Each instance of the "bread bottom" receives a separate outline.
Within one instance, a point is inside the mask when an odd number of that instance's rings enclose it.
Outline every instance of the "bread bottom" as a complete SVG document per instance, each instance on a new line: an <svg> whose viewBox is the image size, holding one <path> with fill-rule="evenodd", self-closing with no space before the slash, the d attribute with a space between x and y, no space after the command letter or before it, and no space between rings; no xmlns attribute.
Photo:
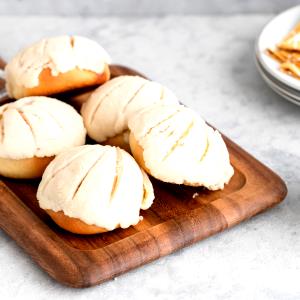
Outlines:
<svg viewBox="0 0 300 300"><path fill-rule="evenodd" d="M56 212L52 210L45 210L48 214L57 225L66 230L76 234L85 234L85 235L101 233L109 231L107 229L93 225L89 225L77 218L75 218L67 216L61 211Z"/></svg>
<svg viewBox="0 0 300 300"><path fill-rule="evenodd" d="M146 167L145 162L143 156L143 148L140 146L132 133L130 133L129 138L129 143L131 151L132 154L135 159L141 168L146 171L149 175L152 175L149 169Z"/></svg>
<svg viewBox="0 0 300 300"><path fill-rule="evenodd" d="M131 152L129 142L129 131L127 130L113 137L107 139L106 141L102 142L102 144L107 145L109 145L119 147L130 153Z"/></svg>
<svg viewBox="0 0 300 300"><path fill-rule="evenodd" d="M70 71L64 73L60 73L56 76L51 75L51 69L47 68L42 71L39 76L39 85L35 87L31 88L26 88L22 86L10 86L11 94L10 96L17 99L24 97L31 96L47 96L61 93L91 86L99 85L109 80L110 76L110 71L108 65L106 65L103 72L100 74L87 70L83 70L76 68Z"/></svg>
<svg viewBox="0 0 300 300"><path fill-rule="evenodd" d="M45 169L48 165L54 158L54 156L49 157L35 157L24 159L19 159L0 158L0 175L11 178L20 179L28 179L37 178L41 177Z"/></svg>

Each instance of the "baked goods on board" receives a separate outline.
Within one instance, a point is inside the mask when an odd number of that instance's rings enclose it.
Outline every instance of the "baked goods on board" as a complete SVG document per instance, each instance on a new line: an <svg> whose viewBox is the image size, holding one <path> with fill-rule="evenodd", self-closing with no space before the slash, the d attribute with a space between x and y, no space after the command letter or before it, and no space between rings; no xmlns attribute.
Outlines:
<svg viewBox="0 0 300 300"><path fill-rule="evenodd" d="M53 98L33 96L20 99L17 101L0 106L0 174L7 177L18 178L32 178L41 177L45 168L56 155L65 150L72 147L85 144L86 131L84 127L82 118L75 110L72 106Z"/></svg>
<svg viewBox="0 0 300 300"><path fill-rule="evenodd" d="M110 58L106 51L96 42L87 38L79 36L69 36L65 35L43 39L36 43L20 51L5 67L6 87L8 93L11 98L17 99L28 96L46 96L60 93L80 88L97 85L106 82L110 77L110 73L109 68Z"/></svg>
<svg viewBox="0 0 300 300"><path fill-rule="evenodd" d="M74 233L83 234L93 234L112 230L119 227L124 228L137 224L140 220L140 209L149 209L154 199L153 187L147 175L140 168L131 155L117 147L94 145L85 145L68 150L59 155L50 163L45 172L38 189L37 196L40 207L44 209L59 226Z"/></svg>
<svg viewBox="0 0 300 300"><path fill-rule="evenodd" d="M229 159L229 154L225 144L219 132L206 124L194 111L182 105L172 105L156 104L141 111L129 121L130 135L130 145L132 154L138 162L149 174L158 179L165 182L195 186L203 186L211 190L224 189L224 184L228 183L234 172Z"/></svg>
<svg viewBox="0 0 300 300"><path fill-rule="evenodd" d="M174 93L159 83L142 78L138 76L119 76L102 85L93 92L87 102L83 104L81 111L88 134L92 139L98 142L121 147L129 151L128 137L129 139L128 125L128 121L140 110L150 105L157 103L178 104L178 100Z"/></svg>
<svg viewBox="0 0 300 300"><path fill-rule="evenodd" d="M38 203L60 227L77 234L94 234L135 225L141 220L140 211L147 209L152 205L154 198L154 191L147 173L159 180L170 183L205 187L211 190L223 189L233 175L234 171L230 163L228 151L220 133L209 126L193 111L180 104L174 93L159 83L145 79L139 76L120 76L110 80L109 56L102 47L95 42L83 37L75 36L61 36L44 39L21 51L8 63L5 70L7 90L11 98L22 99L0 106L0 175L15 178L31 178L42 177L37 193ZM67 96L78 88L84 88L85 94L80 95L76 101L82 105L81 110L82 118L73 107L56 99L44 96L65 92ZM85 145L86 132L95 141L105 145ZM93 91L91 86L101 85ZM133 153L133 157L123 149Z"/></svg>

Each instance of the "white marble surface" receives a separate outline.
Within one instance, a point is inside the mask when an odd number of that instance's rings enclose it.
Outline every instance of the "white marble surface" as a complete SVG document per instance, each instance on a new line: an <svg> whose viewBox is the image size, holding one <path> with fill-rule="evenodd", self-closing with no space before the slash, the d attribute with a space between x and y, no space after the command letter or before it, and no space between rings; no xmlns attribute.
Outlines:
<svg viewBox="0 0 300 300"><path fill-rule="evenodd" d="M162 0L116 0L112 1L108 0L43 0L0 0L0 15L25 15L29 14L42 15L83 16L159 16L170 14L177 14L181 15L190 14L221 14L244 13L277 13L290 7L299 4L299 0L274 0L270 1L252 0L226 0L226 5L224 5L224 0L211 0L207 1L191 0Z"/></svg>
<svg viewBox="0 0 300 300"><path fill-rule="evenodd" d="M289 195L281 205L234 228L121 276L115 280L90 289L78 290L65 287L55 282L42 272L22 250L4 233L0 231L0 299L7 299L180 299L300 299L300 293L300 158L300 108L287 102L276 95L264 84L255 68L253 57L254 40L264 24L271 16L257 15L215 17L117 18L4 17L0 17L0 54L7 58L11 57L17 49L43 36L65 33L77 33L97 39L110 52L115 61L131 66L160 81L176 91L184 103L192 107L231 138L281 175L288 185Z"/></svg>

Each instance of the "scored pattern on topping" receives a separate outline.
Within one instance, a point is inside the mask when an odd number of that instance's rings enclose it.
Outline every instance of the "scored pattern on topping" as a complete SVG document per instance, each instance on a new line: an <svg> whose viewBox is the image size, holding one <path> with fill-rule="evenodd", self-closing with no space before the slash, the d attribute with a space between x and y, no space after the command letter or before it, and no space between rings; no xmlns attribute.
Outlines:
<svg viewBox="0 0 300 300"><path fill-rule="evenodd" d="M159 133L164 133L168 131L171 127L170 125L167 125L164 129L159 131ZM167 137L171 137L169 136L173 135L174 131L173 129L172 132L171 130L167 136Z"/></svg>
<svg viewBox="0 0 300 300"><path fill-rule="evenodd" d="M162 85L161 87L160 100L163 100L165 96L165 89Z"/></svg>
<svg viewBox="0 0 300 300"><path fill-rule="evenodd" d="M209 150L210 146L209 140L207 138L206 141L206 147L201 157L200 158L199 162L202 162L205 158Z"/></svg>
<svg viewBox="0 0 300 300"><path fill-rule="evenodd" d="M127 109L130 104L137 96L143 89L146 85L149 82L147 81L145 82L143 82L140 87L136 90L132 96L130 97L129 98L126 105L124 105L122 112L124 113Z"/></svg>
<svg viewBox="0 0 300 300"><path fill-rule="evenodd" d="M35 144L37 148L37 143L36 136L34 132L34 130L32 124L31 124L29 119L28 116L26 116L24 112L19 109L15 109L23 120L30 130L31 133Z"/></svg>
<svg viewBox="0 0 300 300"><path fill-rule="evenodd" d="M123 83L126 79L127 78L122 78L121 82L117 85L113 85L107 92L108 93L104 94L102 98L100 98L98 103L94 109L94 110L90 118L90 125L93 122L98 110L105 99L110 96L113 92L121 86L123 85Z"/></svg>
<svg viewBox="0 0 300 300"><path fill-rule="evenodd" d="M69 160L63 161L65 162L61 164L60 168L59 168L52 173L51 176L49 176L45 182L41 191L42 193L46 189L51 180L52 180L63 170L72 164L74 161L82 156L83 156L87 153L90 153L94 151L93 149L87 147L85 151L85 149L79 152L78 152L73 156L71 160Z"/></svg>
<svg viewBox="0 0 300 300"><path fill-rule="evenodd" d="M167 98L165 97L168 97L167 93L169 93L169 96L173 97L175 96L171 94L173 94L169 89L162 85L161 86L161 90L160 99L161 101L165 99Z"/></svg>
<svg viewBox="0 0 300 300"><path fill-rule="evenodd" d="M33 71L41 69L42 70L49 66L53 62L51 58L48 58L48 60L39 65L35 65L37 64L37 61L31 61L31 64L27 64L25 68L24 67L25 62L24 60L24 56L26 56L26 52L25 51L21 53L20 58L21 59L17 60L18 67L24 69L25 72L31 70ZM48 39L47 41L46 39L41 42L42 44L42 48L41 53L44 54L48 45ZM29 105L31 104L29 103L28 103Z"/></svg>
<svg viewBox="0 0 300 300"><path fill-rule="evenodd" d="M116 166L115 175L114 179L110 196L110 202L112 202L114 198L115 193L119 185L120 180L122 175L123 169L123 158L121 150L117 148L115 148L116 152Z"/></svg>
<svg viewBox="0 0 300 300"><path fill-rule="evenodd" d="M184 131L181 135L170 148L167 152L167 153L162 159L162 161L165 161L171 154L181 143L187 136L194 125L194 122L191 122Z"/></svg>
<svg viewBox="0 0 300 300"><path fill-rule="evenodd" d="M51 113L49 112L51 111L47 111L48 116L55 122L53 123L56 123L58 127L61 127L59 128L64 129L64 126L63 125L58 118L57 118Z"/></svg>
<svg viewBox="0 0 300 300"><path fill-rule="evenodd" d="M77 186L77 187L74 192L72 198L71 196L71 200L74 200L81 187L82 185L83 187L84 182L88 175L91 171L103 158L107 153L107 150L104 150L106 151L100 153L99 156L97 156L95 161L87 170L85 174L80 181Z"/></svg>
<svg viewBox="0 0 300 300"><path fill-rule="evenodd" d="M0 107L0 116L3 120L0 125L1 126L0 147L1 156L16 159L21 159L35 156L40 157L49 157L57 154L68 147L82 145L84 141L86 132L84 127L82 118L71 106L56 99L52 98L35 96L23 98ZM26 142L23 150L20 145L18 137L12 138L15 135L19 135L20 140Z"/></svg>
<svg viewBox="0 0 300 300"><path fill-rule="evenodd" d="M37 114L33 112L27 111L22 110L22 108L16 108L15 110L17 111L24 121L28 126L30 130L36 145L38 144L37 139L37 135L36 135L34 126L33 126L31 118L33 117L38 118L40 118L41 117ZM47 111L42 111L47 113L45 114L50 117L50 118L56 125L62 129L63 129L62 125L60 124L56 118Z"/></svg>
<svg viewBox="0 0 300 300"><path fill-rule="evenodd" d="M176 115L176 114L180 112L180 110L178 109L173 113L171 114L167 117L160 121L149 129L144 135L140 137L140 141L141 140L147 136L147 135L151 134L152 130L161 125L165 122L166 122Z"/></svg>
<svg viewBox="0 0 300 300"><path fill-rule="evenodd" d="M72 36L70 36L70 44L73 49L74 47L74 37Z"/></svg>

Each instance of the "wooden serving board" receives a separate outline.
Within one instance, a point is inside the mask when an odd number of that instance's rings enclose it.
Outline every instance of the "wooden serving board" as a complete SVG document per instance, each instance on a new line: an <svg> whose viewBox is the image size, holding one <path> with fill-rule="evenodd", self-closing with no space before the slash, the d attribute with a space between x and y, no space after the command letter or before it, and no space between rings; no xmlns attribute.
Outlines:
<svg viewBox="0 0 300 300"><path fill-rule="evenodd" d="M143 219L138 225L125 229L118 229L112 232L89 236L81 236L69 233L56 226L49 216L39 208L36 198L36 192L39 181L25 181L0 178L0 227L20 245L48 274L61 283L74 287L86 287L98 284L144 264L169 254L181 248L194 243L231 227L275 205L284 199L287 189L283 181L269 169L229 139L224 137L230 153L231 161L235 170L235 174L224 190L212 192L202 188L197 188L168 184L152 179L156 197L153 205L148 211L142 211ZM115 65L111 67L113 76L138 73L127 68Z"/></svg>

